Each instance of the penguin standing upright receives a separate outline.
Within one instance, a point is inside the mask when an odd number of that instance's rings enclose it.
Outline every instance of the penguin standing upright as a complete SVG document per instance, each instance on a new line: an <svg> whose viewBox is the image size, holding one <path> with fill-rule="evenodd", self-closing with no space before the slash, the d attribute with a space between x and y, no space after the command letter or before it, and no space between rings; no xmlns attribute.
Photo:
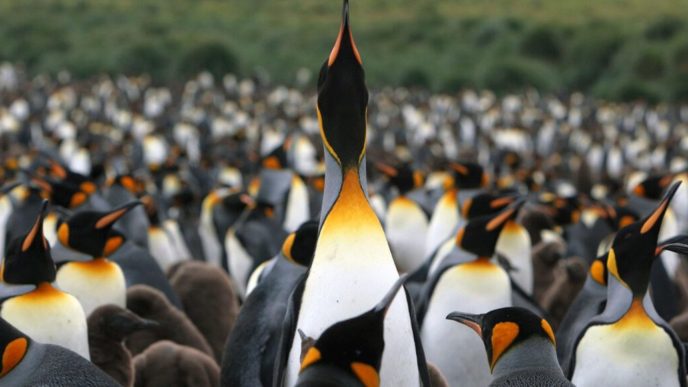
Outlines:
<svg viewBox="0 0 688 387"><path fill-rule="evenodd" d="M648 292L650 272L657 247L657 240L664 215L679 184L674 184L656 209L645 218L624 228L617 233L607 259L608 280L606 305L604 311L592 320L579 336L572 355L570 370L572 382L580 387L593 386L686 386L686 377L683 345L670 327L657 313Z"/></svg>
<svg viewBox="0 0 688 387"><path fill-rule="evenodd" d="M302 359L298 379L296 385L302 387L323 385L344 387L356 385L371 386L380 386L379 374L385 343L383 335L385 317L388 310L397 293L402 286L407 275L403 275L395 283L383 299L370 310L353 318L338 322L327 328L311 346L302 352ZM303 341L308 337L306 332L298 331Z"/></svg>
<svg viewBox="0 0 688 387"><path fill-rule="evenodd" d="M407 196L408 192L415 188L419 188L422 183L422 177L418 171L413 171L409 165L404 164L397 168L380 163L376 163L377 168L387 176L392 184L398 189L399 195L390 201L385 216L385 231L398 269L402 272L411 272L423 263L425 256L425 243L428 226L427 216L421 206Z"/></svg>
<svg viewBox="0 0 688 387"><path fill-rule="evenodd" d="M456 321L475 331L483 341L487 354L487 359L494 378L488 387L531 387L536 386L559 387L575 387L572 383L567 380L557 362L555 350L556 342L552 328L546 320L523 308L509 307L494 310L482 315L478 315L455 312L448 315L447 319Z"/></svg>
<svg viewBox="0 0 688 387"><path fill-rule="evenodd" d="M42 233L43 221L47 204L46 200L31 230L22 238L15 239L9 244L2 266L2 281L9 284L31 284L37 286L34 290L4 301L0 314L4 319L36 340L43 343L60 345L75 352L88 360L89 353L86 316L80 303L76 298L55 288L51 284L56 278L56 269L50 254L50 248Z"/></svg>
<svg viewBox="0 0 688 387"><path fill-rule="evenodd" d="M131 209L142 203L134 201L108 212L86 211L77 213L61 224L58 229L58 239L62 245L86 254L92 257L90 261L80 262L74 261L63 264L57 272L57 282L58 286L76 296L82 304L87 315L99 306L110 303L125 307L126 291L125 277L119 265L105 257L111 255L123 245L125 240L122 234L112 229L113 224Z"/></svg>
<svg viewBox="0 0 688 387"><path fill-rule="evenodd" d="M280 359L276 365L279 374L275 375L276 384L294 385L298 377L300 342L295 333L298 328L312 336L318 336L330 325L368 310L389 288L399 277L383 229L366 196L367 186L365 167L366 117L368 98L361 58L354 42L349 25L349 4L344 0L343 18L339 34L329 57L322 67L318 84L317 108L327 167L325 190L319 235L313 260L307 279L294 292L281 343ZM427 371L422 348L418 340L410 300L398 294L388 312L385 322L385 348L382 358L380 379L385 386L418 386L420 378L427 385ZM282 380L282 372L286 373L286 379Z"/></svg>
<svg viewBox="0 0 688 387"><path fill-rule="evenodd" d="M421 337L429 362L437 366L452 385L466 385L475 386L486 385L490 379L490 370L482 360L484 349L478 338L467 329L462 328L458 329L447 322L445 316L452 311L459 310L469 313L484 313L492 309L511 306L512 302L511 282L507 273L504 269L491 261L494 254L498 238L506 224L515 217L523 202L519 201L511 205L496 215L489 215L471 220L457 232L454 249L437 270L432 273L422 291L418 304L419 322L421 326Z"/></svg>

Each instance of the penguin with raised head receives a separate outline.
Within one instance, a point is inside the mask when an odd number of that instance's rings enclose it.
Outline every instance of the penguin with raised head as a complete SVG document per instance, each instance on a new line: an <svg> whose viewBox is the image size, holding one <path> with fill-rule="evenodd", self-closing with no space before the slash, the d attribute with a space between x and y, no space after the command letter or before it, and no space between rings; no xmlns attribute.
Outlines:
<svg viewBox="0 0 688 387"><path fill-rule="evenodd" d="M361 58L354 42L349 23L349 3L345 0L343 6L343 18L337 39L328 59L321 68L318 85L317 109L323 143L325 148L326 180L319 235L313 260L306 280L294 290L287 313L276 369L275 384L294 385L298 377L300 344L295 335L297 328L315 337L332 324L365 311L384 294L399 277L383 229L366 196L367 186L365 167L366 117L368 98ZM428 384L426 363L418 336L411 301L399 293L393 302L385 320L385 349L382 356L380 376L386 386L399 386Z"/></svg>
<svg viewBox="0 0 688 387"><path fill-rule="evenodd" d="M487 359L493 378L488 387L533 387L537 386L558 387L575 387L572 383L566 379L557 361L555 348L556 342L552 328L546 320L525 309L516 307L508 307L490 311L485 314L471 314L460 312L452 312L445 318L458 322L475 331L483 342L487 355Z"/></svg>
<svg viewBox="0 0 688 387"><path fill-rule="evenodd" d="M131 210L115 223L115 227L120 228L127 238L129 240L144 248L148 248L148 230L150 225L144 207L138 207ZM142 188L142 182L130 175L119 175L108 182L108 187L105 198L111 206L117 207L135 200L144 192Z"/></svg>
<svg viewBox="0 0 688 387"><path fill-rule="evenodd" d="M296 385L303 387L328 385L333 387L366 386L377 386L381 385L380 372L382 356L385 347L384 332L384 322L386 314L397 293L402 286L407 275L402 275L395 283L386 295L370 310L362 314L336 323L327 328L306 350L302 359L298 379ZM299 331L303 338L307 333Z"/></svg>
<svg viewBox="0 0 688 387"><path fill-rule="evenodd" d="M318 222L310 221L303 224L296 232L289 235L285 241L281 251L270 264L266 264L262 269L254 289L247 296L231 333L226 343L222 363L221 385L228 386L272 385L275 360L279 345L282 325L291 293L295 287L302 279L311 264L318 234ZM244 348L237 352L236 348Z"/></svg>
<svg viewBox="0 0 688 387"><path fill-rule="evenodd" d="M656 209L645 218L626 227L617 233L607 259L608 280L607 291L607 301L603 312L592 319L578 337L574 347L569 370L572 382L580 387L593 386L685 386L686 380L683 345L670 327L657 313L648 292L651 267L654 261L660 227L665 213L679 185L674 184Z"/></svg>
<svg viewBox="0 0 688 387"><path fill-rule="evenodd" d="M89 360L89 353L86 318L85 312L76 297L55 288L51 285L56 276L56 268L50 254L50 247L42 233L43 221L47 206L46 200L34 225L24 237L15 239L9 244L2 266L2 281L9 284L36 285L34 290L5 300L0 311L0 316L34 339L42 343L59 345L71 350Z"/></svg>
<svg viewBox="0 0 688 387"><path fill-rule="evenodd" d="M396 265L400 272L411 272L423 263L425 251L426 234L428 227L428 218L422 207L406 195L412 190L422 186L422 176L419 171L414 171L409 164L402 164L396 168L382 163L376 163L376 167L389 179L390 184L397 188L398 195L389 202L384 221L385 231Z"/></svg>
<svg viewBox="0 0 688 387"><path fill-rule="evenodd" d="M125 238L120 232L112 229L113 224L128 211L142 202L134 201L108 212L85 211L76 213L58 227L58 239L62 245L88 255L93 259L86 261L74 261L63 264L58 271L56 279L58 286L77 297L82 304L87 315L100 305L113 304L125 307L126 291L126 283L124 275L119 265L108 258L124 244Z"/></svg>
<svg viewBox="0 0 688 387"><path fill-rule="evenodd" d="M62 387L80 386L89 387L120 387L117 382L94 365L77 354L61 346L41 343L20 331L4 319L0 317L0 352L2 356L2 368L0 372L0 386L39 386Z"/></svg>
<svg viewBox="0 0 688 387"><path fill-rule="evenodd" d="M474 313L483 313L496 308L512 306L511 282L506 271L491 260L494 255L498 238L508 221L514 218L523 202L522 200L511 205L496 215L490 215L471 220L456 233L455 248L439 267L433 272L424 286L417 304L421 334L428 361L437 366L451 385L486 385L490 379L490 373L487 365L482 360L484 350L477 337L467 329L459 329L447 323L445 316L452 311L457 310Z"/></svg>

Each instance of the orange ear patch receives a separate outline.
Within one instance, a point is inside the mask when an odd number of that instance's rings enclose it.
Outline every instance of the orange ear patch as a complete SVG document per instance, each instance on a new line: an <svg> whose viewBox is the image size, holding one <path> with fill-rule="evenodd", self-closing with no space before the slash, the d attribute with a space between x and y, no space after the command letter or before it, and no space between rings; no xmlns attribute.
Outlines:
<svg viewBox="0 0 688 387"><path fill-rule="evenodd" d="M317 362L321 359L321 354L319 350L315 347L311 347L306 354L301 364L301 366L300 370L303 371L304 369Z"/></svg>
<svg viewBox="0 0 688 387"><path fill-rule="evenodd" d="M0 377L4 376L12 370L24 357L28 346L28 342L26 338L20 337L10 342L5 348L2 355L2 369L0 372Z"/></svg>
<svg viewBox="0 0 688 387"><path fill-rule="evenodd" d="M519 334L519 327L516 323L510 322L499 322L493 327L491 340L492 348L492 357L490 365L492 369L496 363L503 354L510 346Z"/></svg>
<svg viewBox="0 0 688 387"><path fill-rule="evenodd" d="M70 201L70 208L74 208L79 206L83 204L87 199L87 195L83 192L76 192L72 197Z"/></svg>
<svg viewBox="0 0 688 387"><path fill-rule="evenodd" d="M103 254L106 256L109 256L117 250L123 244L124 240L121 236L116 236L108 239L103 250Z"/></svg>
<svg viewBox="0 0 688 387"><path fill-rule="evenodd" d="M67 246L69 246L69 227L66 223L62 223L59 228L58 231L58 239L62 245Z"/></svg>
<svg viewBox="0 0 688 387"><path fill-rule="evenodd" d="M541 326L550 339L553 345L556 345L556 341L554 333L549 323L544 319L542 319L541 322Z"/></svg>
<svg viewBox="0 0 688 387"><path fill-rule="evenodd" d="M605 272L603 263L601 261L597 260L595 261L594 261L590 268L589 272L592 278L597 282L602 285L606 286L606 279L604 275Z"/></svg>
<svg viewBox="0 0 688 387"><path fill-rule="evenodd" d="M473 200L471 199L473 198L469 198L465 200L463 205L462 208L462 214L466 219L468 216L468 214L472 205Z"/></svg>
<svg viewBox="0 0 688 387"><path fill-rule="evenodd" d="M263 161L263 167L270 169L280 169L281 165L277 157L275 156L270 156Z"/></svg>
<svg viewBox="0 0 688 387"><path fill-rule="evenodd" d="M380 383L379 375L375 369L375 368L367 364L359 362L354 362L350 364L353 371L365 387L379 387Z"/></svg>
<svg viewBox="0 0 688 387"><path fill-rule="evenodd" d="M285 240L282 247L282 253L288 260L293 262L294 261L292 256L291 251L295 238L295 233L292 233L288 235L288 236Z"/></svg>
<svg viewBox="0 0 688 387"><path fill-rule="evenodd" d="M464 236L465 230L465 228L461 228L457 233L456 240L455 244L460 247Z"/></svg>

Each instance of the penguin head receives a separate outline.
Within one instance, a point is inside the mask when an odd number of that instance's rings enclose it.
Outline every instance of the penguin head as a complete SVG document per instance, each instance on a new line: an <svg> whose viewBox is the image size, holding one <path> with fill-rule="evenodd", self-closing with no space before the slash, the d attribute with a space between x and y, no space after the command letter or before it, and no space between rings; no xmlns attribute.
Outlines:
<svg viewBox="0 0 688 387"><path fill-rule="evenodd" d="M578 223L581 213L579 199L575 196L561 197L551 193L544 193L539 196L539 202L545 205L549 214L557 225L563 226Z"/></svg>
<svg viewBox="0 0 688 387"><path fill-rule="evenodd" d="M124 242L124 236L119 232L112 229L114 223L118 220L130 210L138 205L143 203L139 201L133 201L108 212L90 211L86 211L78 212L70 217L67 221L61 223L58 228L58 240L65 246L83 253L96 257L108 256L118 249Z"/></svg>
<svg viewBox="0 0 688 387"><path fill-rule="evenodd" d="M53 204L70 209L74 209L79 207L86 203L90 196L95 190L88 192L82 189L79 185L66 181L60 181L47 177L33 177L32 182L41 188L48 196ZM87 189L91 190L92 186L86 184Z"/></svg>
<svg viewBox="0 0 688 387"><path fill-rule="evenodd" d="M364 386L379 386L379 372L383 353L385 345L383 333L384 329L384 318L397 293L408 276L403 274L393 285L381 301L370 310L353 318L335 323L325 330L308 350L302 360L297 385L314 385L319 381L328 380L329 370L334 369L348 373Z"/></svg>
<svg viewBox="0 0 688 387"><path fill-rule="evenodd" d="M92 311L87 320L89 334L99 334L117 341L122 341L132 333L141 330L158 327L160 325L155 321L142 318L129 310L113 304L107 304L99 307Z"/></svg>
<svg viewBox="0 0 688 387"><path fill-rule="evenodd" d="M376 168L388 178L390 183L396 187L399 190L400 194L404 194L414 189L419 188L423 185L423 174L419 171L414 171L409 163L404 163L397 167L393 167L384 163L379 162L375 164Z"/></svg>
<svg viewBox="0 0 688 387"><path fill-rule="evenodd" d="M276 147L264 157L261 162L262 167L268 169L282 169L287 168L287 154L286 149L288 142L286 141L281 145Z"/></svg>
<svg viewBox="0 0 688 387"><path fill-rule="evenodd" d="M480 164L469 162L451 162L449 166L454 176L454 181L457 188L464 189L474 189L486 187L490 181L488 174Z"/></svg>
<svg viewBox="0 0 688 387"><path fill-rule="evenodd" d="M486 215L490 215L498 212L517 200L517 196L512 194L502 195L497 195L484 192L486 193L481 193L471 198L467 198L462 205L462 214L464 218L471 219Z"/></svg>
<svg viewBox="0 0 688 387"><path fill-rule="evenodd" d="M310 266L314 253L318 235L319 223L320 222L312 220L303 223L296 231L288 236L285 240L282 247L282 254L289 260L305 267L310 267Z"/></svg>
<svg viewBox="0 0 688 387"><path fill-rule="evenodd" d="M342 169L358 168L365 153L366 129L366 116L368 100L368 93L365 83L365 76L361 58L350 29L348 0L344 0L342 20L338 36L328 58L323 65L320 72L318 83L317 108L323 142L327 151Z"/></svg>
<svg viewBox="0 0 688 387"><path fill-rule="evenodd" d="M38 284L44 282L54 282L56 275L56 267L52 259L50 252L50 246L45 238L43 234L43 223L48 202L44 201L39 214L32 227L25 236L16 238L10 242L6 250L6 254L2 266L2 278L4 282L12 284Z"/></svg>
<svg viewBox="0 0 688 387"><path fill-rule="evenodd" d="M78 187L79 190L89 195L90 195L96 192L97 188L96 184L86 176L72 171L68 168L63 166L54 160L51 160L49 169L50 175L63 182Z"/></svg>
<svg viewBox="0 0 688 387"><path fill-rule="evenodd" d="M457 232L455 244L460 248L475 254L481 257L491 257L494 255L497 242L500 234L505 225L511 220L515 219L521 206L525 203L524 198L513 203L503 210L496 214L479 217L471 220Z"/></svg>
<svg viewBox="0 0 688 387"><path fill-rule="evenodd" d="M119 175L110 181L108 185L111 186L117 185L123 187L133 195L136 196L140 196L145 190L143 186L142 182L130 175Z"/></svg>
<svg viewBox="0 0 688 387"><path fill-rule="evenodd" d="M28 351L30 343L31 343L29 337L18 330L4 319L0 317L0 352L2 355L2 367L0 370L0 381L20 363Z"/></svg>
<svg viewBox="0 0 688 387"><path fill-rule="evenodd" d="M546 320L523 308L517 307L508 307L491 311L486 314L472 314L457 312L450 313L446 318L458 322L474 330L482 339L485 346L490 367L492 371L496 364L504 354L518 344L534 337L546 338L554 347L556 343L554 333L550 325Z"/></svg>
<svg viewBox="0 0 688 387"><path fill-rule="evenodd" d="M639 220L640 216L633 210L627 206L611 205L606 205L605 208L607 215L606 219L613 230L619 230Z"/></svg>
<svg viewBox="0 0 688 387"><path fill-rule="evenodd" d="M655 176L651 176L647 178L634 187L632 191L637 196L653 200L659 200L661 197L664 191L671 183L673 179L673 175L657 175Z"/></svg>
<svg viewBox="0 0 688 387"><path fill-rule="evenodd" d="M657 207L646 217L618 231L608 253L607 266L610 276L631 290L635 296L642 297L647 290L651 266L656 255L658 236L665 213L669 206L671 200L679 186L681 182L676 182L669 190Z"/></svg>

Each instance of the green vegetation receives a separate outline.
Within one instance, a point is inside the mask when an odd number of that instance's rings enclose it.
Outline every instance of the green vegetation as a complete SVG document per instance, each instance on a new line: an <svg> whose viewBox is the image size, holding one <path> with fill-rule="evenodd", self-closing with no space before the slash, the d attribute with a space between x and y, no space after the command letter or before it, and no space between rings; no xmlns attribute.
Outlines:
<svg viewBox="0 0 688 387"><path fill-rule="evenodd" d="M488 0L352 0L352 24L366 68L370 86L399 84L425 86L444 92L465 86L506 91L532 86L548 92L582 90L607 99L649 98L656 101L688 98L688 7L684 0ZM217 74L232 71L245 75L268 74L276 81L292 83L299 68L306 67L316 73L336 37L341 2L332 0L255 0L249 1L193 0L0 0L0 59L23 63L31 73L56 72L64 68L81 78L105 72L149 73L159 81L174 81L205 67Z"/></svg>

